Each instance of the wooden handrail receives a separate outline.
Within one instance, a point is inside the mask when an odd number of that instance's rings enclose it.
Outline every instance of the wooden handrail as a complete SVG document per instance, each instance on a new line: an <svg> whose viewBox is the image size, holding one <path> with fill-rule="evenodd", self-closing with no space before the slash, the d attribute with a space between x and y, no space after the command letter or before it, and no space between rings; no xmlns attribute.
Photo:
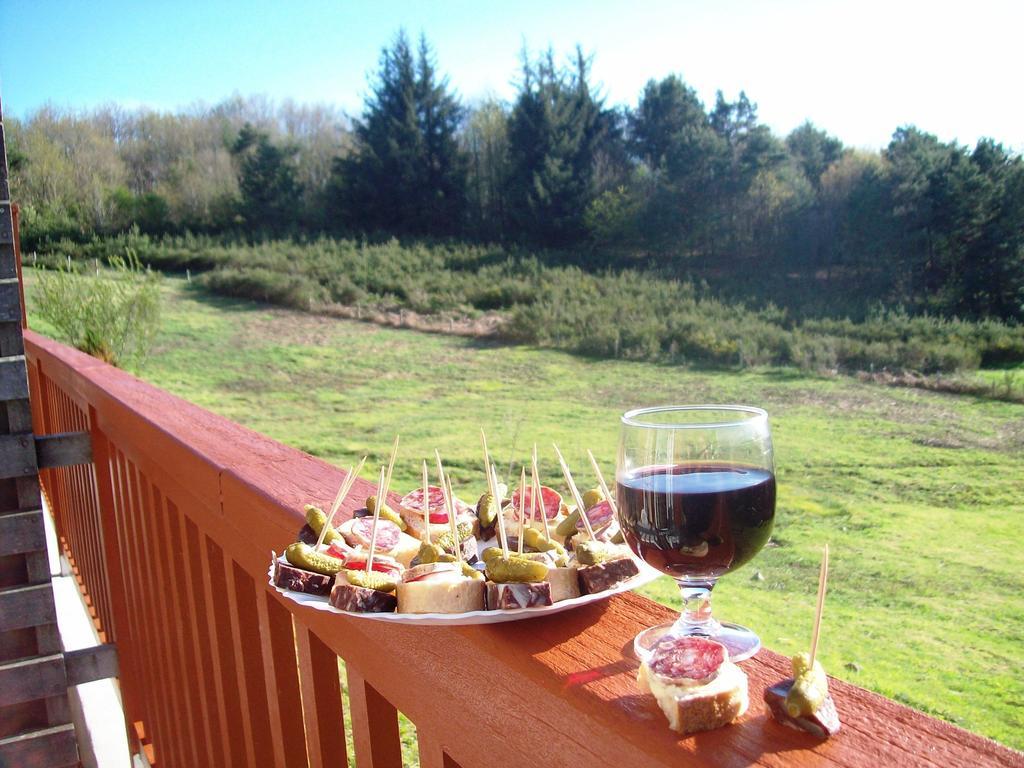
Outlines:
<svg viewBox="0 0 1024 768"><path fill-rule="evenodd" d="M742 665L750 678L751 711L740 724L681 740L670 731L651 697L641 695L635 685L636 662L624 654L636 632L671 616L673 612L638 595L625 595L559 615L502 625L458 628L413 627L346 618L301 607L266 587L270 549L280 550L296 536L304 501L331 498L342 473L325 462L271 440L47 338L26 334L34 410L40 413L37 433L86 429L92 435L95 473L69 468L46 470L43 477L63 544L75 563L101 629L119 644L126 713L138 744L159 765L345 765L345 741L336 656L345 660L356 757L360 768L399 764L397 710L416 724L422 766L538 766L889 765L1024 765L1024 755L845 682L831 681L844 730L824 744L771 721L760 699L766 685L786 675L788 660L768 650ZM349 516L375 488L359 480L342 509Z"/></svg>

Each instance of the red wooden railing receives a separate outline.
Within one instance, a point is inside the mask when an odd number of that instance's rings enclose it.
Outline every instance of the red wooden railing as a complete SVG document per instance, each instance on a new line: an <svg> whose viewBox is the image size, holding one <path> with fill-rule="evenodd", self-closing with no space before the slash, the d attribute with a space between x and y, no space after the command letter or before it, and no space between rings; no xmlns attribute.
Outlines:
<svg viewBox="0 0 1024 768"><path fill-rule="evenodd" d="M331 498L341 473L325 463L223 419L67 347L29 332L26 343L37 433L85 429L93 435L94 467L47 470L44 479L62 547L73 564L99 629L119 650L127 726L135 744L158 766L315 766L347 764L338 656L345 661L355 757L360 768L401 765L397 710L416 724L421 766L469 766L926 765L1024 765L1024 755L841 681L831 683L844 728L838 737L823 743L772 722L760 701L764 686L786 675L787 660L767 650L742 665L750 677L751 711L736 725L681 740L668 729L652 698L639 694L634 681L637 663L623 654L637 630L668 618L671 611L637 595L620 596L561 615L490 627L420 628L345 618L299 607L266 587L270 549L282 550L300 528L302 503ZM349 515L374 489L361 480L345 505Z"/></svg>

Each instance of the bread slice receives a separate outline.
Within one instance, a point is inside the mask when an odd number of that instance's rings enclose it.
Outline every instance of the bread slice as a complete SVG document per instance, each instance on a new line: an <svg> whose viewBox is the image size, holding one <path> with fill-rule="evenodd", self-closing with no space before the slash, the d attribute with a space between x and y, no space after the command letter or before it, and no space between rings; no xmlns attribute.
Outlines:
<svg viewBox="0 0 1024 768"><path fill-rule="evenodd" d="M638 685L643 692L652 693L668 719L670 728L683 735L713 729L729 724L746 712L748 705L748 682L745 673L736 665L727 661L722 663L716 676L705 685L677 685L651 673L646 663L641 664L638 674Z"/></svg>

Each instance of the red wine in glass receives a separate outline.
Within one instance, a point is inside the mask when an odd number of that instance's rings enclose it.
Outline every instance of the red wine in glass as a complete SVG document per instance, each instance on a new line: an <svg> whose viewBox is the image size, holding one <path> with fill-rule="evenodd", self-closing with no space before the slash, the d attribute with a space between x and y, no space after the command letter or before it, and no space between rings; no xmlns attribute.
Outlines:
<svg viewBox="0 0 1024 768"><path fill-rule="evenodd" d="M767 543L773 527L776 496L772 444L765 411L741 406L670 406L632 411L624 415L616 485L619 521L627 542L636 555L655 568L675 578L681 590L684 610L678 621L649 629L637 636L633 646L641 658L665 635L706 635L724 644L735 662L755 654L761 644L755 633L741 626L716 621L711 612L711 591L719 577L749 562Z"/></svg>
<svg viewBox="0 0 1024 768"><path fill-rule="evenodd" d="M635 553L654 568L674 577L716 578L746 563L763 548L771 534L775 504L775 480L771 471L742 465L693 463L662 467L646 467L638 469L621 479L617 495L621 526L628 543Z"/></svg>

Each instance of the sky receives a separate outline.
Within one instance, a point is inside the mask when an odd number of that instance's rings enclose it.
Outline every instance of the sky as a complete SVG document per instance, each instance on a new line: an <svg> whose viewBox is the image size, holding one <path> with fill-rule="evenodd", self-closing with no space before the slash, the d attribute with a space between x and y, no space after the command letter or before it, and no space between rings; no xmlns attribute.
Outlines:
<svg viewBox="0 0 1024 768"><path fill-rule="evenodd" d="M610 104L635 104L646 80L678 73L710 107L719 88L732 101L742 89L758 106L759 118L782 136L808 119L848 145L873 149L886 145L897 127L913 124L945 140L970 145L985 136L1021 152L1024 147L1024 111L1019 98L1024 0L972 0L965 2L902 0L835 2L828 0L688 0L459 2L446 0L356 2L335 0L0 0L0 95L5 113L22 118L47 102L63 107L86 108L105 103L172 111L201 101L212 104L235 93L308 102L328 102L358 116L381 50L402 27L413 37L425 34L452 86L467 103L491 95L511 101L523 45L535 53L551 47L565 61L577 44L593 57L593 78Z"/></svg>

